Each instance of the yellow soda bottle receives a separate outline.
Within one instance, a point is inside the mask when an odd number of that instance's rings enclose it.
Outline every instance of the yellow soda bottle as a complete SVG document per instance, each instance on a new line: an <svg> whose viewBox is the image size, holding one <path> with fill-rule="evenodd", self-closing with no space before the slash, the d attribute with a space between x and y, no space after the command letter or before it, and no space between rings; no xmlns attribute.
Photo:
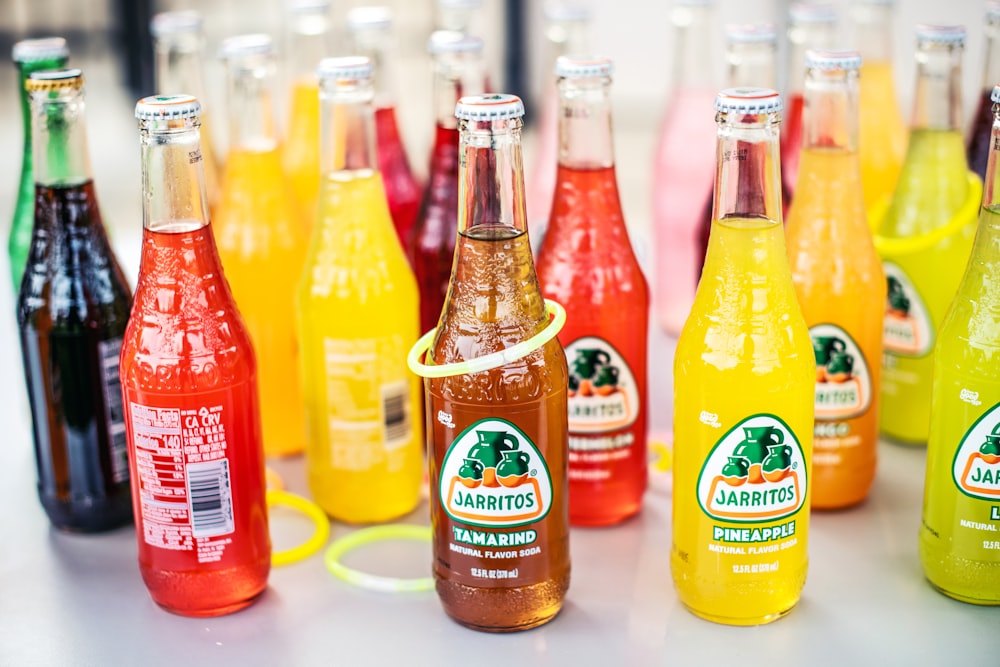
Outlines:
<svg viewBox="0 0 1000 667"><path fill-rule="evenodd" d="M936 346L930 428L919 551L925 575L945 595L967 602L988 605L1000 605L1000 371L996 359L1000 338L997 316L1000 311L1000 171L997 164L1000 133L1000 85L991 91L994 118L986 174L986 189L971 257L955 298L941 328Z"/></svg>
<svg viewBox="0 0 1000 667"><path fill-rule="evenodd" d="M968 171L961 125L961 59L966 30L962 26L917 26L917 72L912 129L904 165L890 205L877 222L876 247L883 261L887 289L883 336L884 348L880 408L881 434L899 442L924 445L928 433L935 336L959 284L971 248L980 196L979 178Z"/></svg>
<svg viewBox="0 0 1000 667"><path fill-rule="evenodd" d="M882 346L882 322L885 278L873 244L864 206L857 148L857 81L861 59L857 51L805 51L805 98L804 133L798 184L786 227L789 262L800 305L811 335L816 365L815 413L812 508L839 508L863 501L874 479L878 438L877 405Z"/></svg>
<svg viewBox="0 0 1000 667"><path fill-rule="evenodd" d="M858 140L865 207L870 210L893 194L906 151L908 132L902 117L896 94L892 56L892 38L893 0L860 0L852 6L852 34L857 38L857 45L863 60L859 84L859 121Z"/></svg>
<svg viewBox="0 0 1000 667"><path fill-rule="evenodd" d="M310 234L315 222L317 212L320 177L320 140L319 136L320 114L319 87L314 68L328 53L329 14L330 4L327 0L292 0L287 6L289 27L287 64L290 83L290 97L287 128L282 153L284 170L304 214L304 227Z"/></svg>
<svg viewBox="0 0 1000 667"><path fill-rule="evenodd" d="M298 299L303 387L307 416L307 476L314 499L333 518L352 523L381 522L406 514L416 506L422 475L422 430L416 413L420 408L420 380L407 369L407 353L419 335L418 293L415 279L393 227L380 174L376 166L372 68L371 61L363 56L324 59L320 65L322 149L322 176L318 222L311 239Z"/></svg>
<svg viewBox="0 0 1000 667"><path fill-rule="evenodd" d="M249 330L257 354L264 450L267 456L283 456L302 452L305 442L304 416L297 372L297 345L295 332L294 294L305 256L305 245L299 208L283 176L272 111L275 64L271 39L265 35L245 35L224 40L220 50L227 63L230 149L223 175L222 192L213 226L217 245L233 294Z"/></svg>
<svg viewBox="0 0 1000 667"><path fill-rule="evenodd" d="M782 102L776 91L758 88L730 88L716 96L718 131L713 220L704 269L690 316L681 333L675 353L672 577L681 601L697 616L721 623L741 625L768 623L787 613L797 602L806 579L815 369L809 334L799 308L787 260L782 225L778 130Z"/></svg>

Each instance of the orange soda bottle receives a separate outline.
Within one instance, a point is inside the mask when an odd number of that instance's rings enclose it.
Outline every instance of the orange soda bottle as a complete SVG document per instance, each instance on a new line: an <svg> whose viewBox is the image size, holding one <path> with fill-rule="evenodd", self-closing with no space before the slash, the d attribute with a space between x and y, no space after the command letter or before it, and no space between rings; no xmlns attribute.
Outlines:
<svg viewBox="0 0 1000 667"><path fill-rule="evenodd" d="M816 363L816 376L812 508L834 508L857 504L867 496L875 471L878 438L878 406L885 277L871 237L864 204L857 148L857 123L858 71L862 61L856 51L806 51L805 108L799 181L785 227L788 256L799 303L811 336Z"/></svg>
<svg viewBox="0 0 1000 667"><path fill-rule="evenodd" d="M273 457L301 453L305 443L304 418L299 382L295 328L294 294L305 256L305 243L301 212L283 174L272 110L275 66L272 43L268 35L247 35L226 39L220 48L227 65L230 126L230 146L214 230L220 254L235 297L254 343L258 358L265 454Z"/></svg>

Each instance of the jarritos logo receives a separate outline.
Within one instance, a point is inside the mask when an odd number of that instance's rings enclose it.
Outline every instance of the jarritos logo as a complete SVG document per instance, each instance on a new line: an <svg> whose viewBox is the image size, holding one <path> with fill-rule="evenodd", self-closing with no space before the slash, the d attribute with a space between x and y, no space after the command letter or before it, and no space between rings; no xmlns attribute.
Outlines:
<svg viewBox="0 0 1000 667"><path fill-rule="evenodd" d="M977 498L994 501L1000 500L1000 404L997 404L979 418L966 433L959 446L953 462L953 475L955 483L964 494Z"/></svg>
<svg viewBox="0 0 1000 667"><path fill-rule="evenodd" d="M503 419L491 418L476 422L461 433L448 450L443 461L439 478L439 493L444 510L454 520L482 527L511 527L533 523L547 516L552 504L552 484L545 460L532 442L517 426Z"/></svg>
<svg viewBox="0 0 1000 667"><path fill-rule="evenodd" d="M885 350L903 356L923 356L931 350L933 343L933 329L927 309L910 279L900 267L890 262L883 262L887 283L887 296L883 338Z"/></svg>
<svg viewBox="0 0 1000 667"><path fill-rule="evenodd" d="M815 414L817 419L843 419L863 414L870 405L872 396L871 381L866 360L859 347L847 332L833 324L820 324L810 328L816 364Z"/></svg>
<svg viewBox="0 0 1000 667"><path fill-rule="evenodd" d="M574 433L600 433L622 429L632 425L638 416L639 404L638 392L632 372L624 359L610 343L598 337L581 337L566 347L566 354L570 364L568 410L569 430Z"/></svg>
<svg viewBox="0 0 1000 667"><path fill-rule="evenodd" d="M793 515L803 506L807 493L807 478L805 461L800 444L792 431L783 420L771 414L758 414L745 419L724 435L710 453L700 473L697 489L699 505L710 517L733 522L757 522L775 520Z"/></svg>

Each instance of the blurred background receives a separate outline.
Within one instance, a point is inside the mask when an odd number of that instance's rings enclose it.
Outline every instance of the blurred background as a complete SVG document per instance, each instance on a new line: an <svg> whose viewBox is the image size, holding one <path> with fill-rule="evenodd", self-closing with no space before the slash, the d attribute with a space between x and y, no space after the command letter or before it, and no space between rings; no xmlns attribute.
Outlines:
<svg viewBox="0 0 1000 667"><path fill-rule="evenodd" d="M83 68L87 78L89 135L95 182L106 225L116 242L122 263L133 282L138 268L138 235L141 224L138 134L132 114L135 99L152 92L152 41L148 30L149 18L159 11L196 8L203 14L206 40L205 71L208 82L207 106L224 111L223 70L216 54L219 43L228 36L250 32L268 32L282 50L286 40L285 0L0 0L0 51L8 60L0 69L0 208L4 240L14 204L22 144L15 69L8 56L13 42L26 37L61 35L68 39L72 65ZM670 0L574 0L590 10L589 40L593 51L615 58L614 116L619 177L625 213L639 257L649 270L652 166L659 125L668 104L671 79L678 63L672 63L673 31ZM543 86L550 81L551 50L546 35L546 11L560 3L537 0L482 0L470 30L485 39L487 60L495 89L523 95L528 107L525 138L527 178L531 180L536 122ZM366 4L388 5L395 14L397 113L412 167L421 177L425 173L434 127L431 98L431 70L425 42L441 17L437 0L391 0L373 3L360 0L333 0L332 55L345 53L344 18L349 9ZM980 93L984 53L983 20L985 5L981 0L898 0L895 6L893 44L896 84L904 118L908 118L914 80L913 34L916 23L959 23L968 28L963 77L964 116L969 119ZM722 81L723 24L770 20L779 28L779 83L787 80L785 27L789 0L716 0L718 81ZM840 33L843 46L853 46L847 15L851 0L830 1L840 12ZM10 291L0 289L0 307L11 313ZM214 139L221 144L226 136L221 127ZM6 253L0 253L1 271L6 272ZM289 100L279 97L280 115Z"/></svg>

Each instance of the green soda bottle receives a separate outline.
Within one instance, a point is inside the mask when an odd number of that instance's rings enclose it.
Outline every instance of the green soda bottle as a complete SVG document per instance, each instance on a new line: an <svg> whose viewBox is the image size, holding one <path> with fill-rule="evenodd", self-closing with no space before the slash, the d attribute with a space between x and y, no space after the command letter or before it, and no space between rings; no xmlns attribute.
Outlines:
<svg viewBox="0 0 1000 667"><path fill-rule="evenodd" d="M13 46L12 58L17 68L24 135L24 146L19 187L8 244L13 291L17 295L26 264L31 238L34 213L35 185L33 176L31 128L29 100L24 84L33 72L66 67L69 54L65 40L59 37L22 40Z"/></svg>

